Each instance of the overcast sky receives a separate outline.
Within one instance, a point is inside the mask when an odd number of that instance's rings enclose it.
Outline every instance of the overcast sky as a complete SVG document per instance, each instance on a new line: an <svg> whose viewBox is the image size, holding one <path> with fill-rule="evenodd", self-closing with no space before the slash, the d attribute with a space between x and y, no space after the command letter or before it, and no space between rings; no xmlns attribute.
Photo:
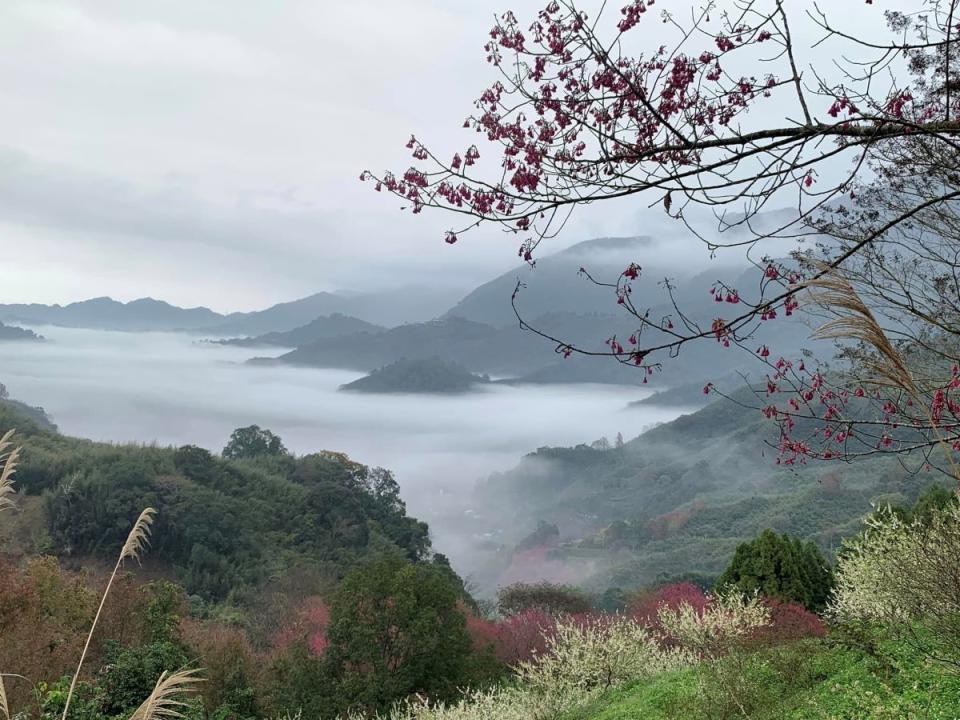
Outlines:
<svg viewBox="0 0 960 720"><path fill-rule="evenodd" d="M430 212L413 219L356 179L362 169L406 168L410 158L403 146L411 131L438 147L459 148L470 140L459 127L479 91L494 78L481 50L495 10L504 10L503 0L205 0L201 2L137 0L4 0L0 8L0 229L6 251L0 269L0 302L64 302L105 294L124 300L153 295L182 305L203 304L218 310L245 310L323 290L393 286L428 280L466 288L516 264L516 239L493 230L449 247L441 240L450 219ZM623 206L579 219L553 247L558 248L594 235L643 233L636 208ZM520 16L531 17L544 0L508 0Z"/></svg>

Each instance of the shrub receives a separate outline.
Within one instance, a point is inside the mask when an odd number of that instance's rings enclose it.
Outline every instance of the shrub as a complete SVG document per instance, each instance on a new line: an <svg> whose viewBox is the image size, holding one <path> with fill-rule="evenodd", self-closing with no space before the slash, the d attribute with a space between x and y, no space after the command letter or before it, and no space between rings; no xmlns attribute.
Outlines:
<svg viewBox="0 0 960 720"><path fill-rule="evenodd" d="M688 582L666 585L653 592L643 594L632 603L629 613L640 622L652 627L658 627L658 616L661 609L677 610L684 604L688 605L701 613L709 603L709 598L700 587Z"/></svg>
<svg viewBox="0 0 960 720"><path fill-rule="evenodd" d="M257 706L255 700L255 689L260 678L260 659L242 630L219 623L210 622L202 623L192 620L185 620L181 625L181 634L196 664L203 668L204 681L199 691L205 707L221 711L228 711L231 717L257 717Z"/></svg>
<svg viewBox="0 0 960 720"><path fill-rule="evenodd" d="M784 603L777 600L764 600L770 611L770 622L768 626L763 627L758 630L758 637L769 642L788 642L809 637L824 637L826 633L826 628L819 616L798 605L791 603Z"/></svg>
<svg viewBox="0 0 960 720"><path fill-rule="evenodd" d="M658 623L667 637L700 658L713 658L722 654L736 642L755 633L759 629L770 625L770 610L756 595L746 596L736 592L728 592L712 596L704 608L699 609L684 601L678 608L661 607L658 613Z"/></svg>
<svg viewBox="0 0 960 720"><path fill-rule="evenodd" d="M581 620L559 621L554 632L546 638L546 650L542 656L521 664L518 669L519 677L532 688L543 693L563 698L610 688L627 682L689 664L693 657L682 648L665 648L649 630L633 620L620 616L600 616Z"/></svg>
<svg viewBox="0 0 960 720"><path fill-rule="evenodd" d="M391 720L549 720L591 701L605 690L661 672L685 666L694 658L680 648L663 648L651 632L630 618L613 616L561 620L547 640L545 652L519 667L520 684L470 691L454 702L446 704L435 704L422 696L396 704L387 717ZM360 720L363 715L352 715L349 720Z"/></svg>
<svg viewBox="0 0 960 720"><path fill-rule="evenodd" d="M497 598L497 608L500 613L507 616L519 614L525 611L534 610L555 616L587 613L593 608L588 596L579 590L570 586L541 582L536 584L517 583L500 589Z"/></svg>
<svg viewBox="0 0 960 720"><path fill-rule="evenodd" d="M836 590L829 606L829 615L842 622L863 621L877 623L899 635L930 658L956 665L960 663L960 505L951 502L944 507L930 509L928 518L915 517L907 521L889 508L881 509L867 518L865 532L844 545L838 561Z"/></svg>
<svg viewBox="0 0 960 720"><path fill-rule="evenodd" d="M489 646L498 660L511 668L544 653L547 645L547 637L553 634L557 621L551 616L538 610L528 610L512 616L494 621L469 615L467 619L467 629L476 650Z"/></svg>
<svg viewBox="0 0 960 720"><path fill-rule="evenodd" d="M308 596L292 609L290 618L273 637L273 647L282 652L296 642L303 642L308 651L313 655L318 657L323 655L328 645L327 631L330 621L330 610L323 600L316 596Z"/></svg>

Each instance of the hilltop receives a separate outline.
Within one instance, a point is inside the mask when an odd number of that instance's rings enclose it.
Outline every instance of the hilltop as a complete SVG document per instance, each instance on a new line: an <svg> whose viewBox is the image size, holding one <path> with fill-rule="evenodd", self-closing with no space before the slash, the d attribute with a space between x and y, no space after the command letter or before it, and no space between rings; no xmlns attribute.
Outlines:
<svg viewBox="0 0 960 720"><path fill-rule="evenodd" d="M307 583L307 592L327 588L362 559L391 548L414 562L433 557L427 525L408 515L392 475L384 469L367 467L332 449L295 457L282 450L246 459L226 459L195 446L165 447L100 443L61 435L43 411L12 400L0 400L0 435L13 428L23 453L15 478L23 513L11 514L2 531L11 549L25 555L52 554L72 563L95 563L109 558L123 542L131 523L145 505L158 509L158 522L148 564L151 572L176 579L189 593L210 602L248 603L269 583L286 582Z"/></svg>
<svg viewBox="0 0 960 720"><path fill-rule="evenodd" d="M42 336L28 329L15 326L11 326L0 323L0 341L38 341L43 340Z"/></svg>
<svg viewBox="0 0 960 720"><path fill-rule="evenodd" d="M444 361L436 357L412 360L404 358L378 369L364 377L340 387L342 391L373 393L425 393L452 394L468 392L489 381L488 377L474 375L458 364Z"/></svg>

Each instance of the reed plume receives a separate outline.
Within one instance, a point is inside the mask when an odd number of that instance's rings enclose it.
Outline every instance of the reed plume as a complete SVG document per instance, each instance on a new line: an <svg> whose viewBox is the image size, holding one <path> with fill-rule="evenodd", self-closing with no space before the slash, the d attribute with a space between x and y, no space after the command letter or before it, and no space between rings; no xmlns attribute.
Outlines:
<svg viewBox="0 0 960 720"><path fill-rule="evenodd" d="M18 464L20 448L11 449L13 436L15 431L11 429L0 438L0 511L15 508L15 503L13 499L15 492L12 482L12 478Z"/></svg>
<svg viewBox="0 0 960 720"><path fill-rule="evenodd" d="M195 692L195 685L203 680L196 676L197 670L183 670L170 674L165 671L160 675L153 691L131 716L129 720L160 720L164 718L180 718L184 716L180 710L188 705L177 698L185 693Z"/></svg>
<svg viewBox="0 0 960 720"><path fill-rule="evenodd" d="M814 290L810 296L814 303L840 315L816 329L812 336L819 339L829 339L854 340L862 342L874 350L876 354L875 358L867 357L861 361L865 368L874 376L868 381L875 384L902 389L914 398L919 395L919 390L902 356L893 345L869 308L863 301L851 283L834 269L824 267L825 272L820 277L806 283L806 287Z"/></svg>
<svg viewBox="0 0 960 720"><path fill-rule="evenodd" d="M113 583L124 561L128 559L133 559L139 562L142 553L148 547L152 522L156 513L155 509L148 507L142 511L126 539L103 594L100 603L89 632L67 695L61 720L66 720L71 700L96 627Z"/></svg>
<svg viewBox="0 0 960 720"><path fill-rule="evenodd" d="M10 715L8 702L6 694L5 686L2 675L0 675L0 712L5 720L10 720Z"/></svg>
<svg viewBox="0 0 960 720"><path fill-rule="evenodd" d="M873 350L875 354L858 360L872 376L866 381L877 385L903 390L916 406L926 408L929 422L937 442L945 457L960 490L960 470L954 458L951 445L947 443L933 418L929 402L925 400L904 358L890 340L873 313L860 296L855 288L838 270L823 263L816 263L820 276L805 283L805 287L811 289L810 298L813 303L839 316L814 330L812 337L820 339L853 340L861 342Z"/></svg>

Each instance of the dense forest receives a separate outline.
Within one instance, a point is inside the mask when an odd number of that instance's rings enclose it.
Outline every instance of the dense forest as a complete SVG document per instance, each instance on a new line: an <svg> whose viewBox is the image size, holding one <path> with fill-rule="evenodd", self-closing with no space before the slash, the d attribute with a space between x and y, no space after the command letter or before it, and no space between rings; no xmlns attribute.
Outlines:
<svg viewBox="0 0 960 720"><path fill-rule="evenodd" d="M203 601L245 603L269 582L333 583L358 561L372 553L393 549L414 563L432 558L427 525L408 516L391 472L364 466L337 452L324 452L293 458L271 432L256 427L237 429L221 458L197 447L166 448L101 444L60 435L35 411L32 418L22 415L23 405L6 400L0 404L0 431L16 428L25 448L17 470L17 484L27 506L42 504L42 524L29 514L4 522L25 552L50 552L79 564L88 559L112 557L144 505L159 511L150 563L160 563L192 596Z"/></svg>

